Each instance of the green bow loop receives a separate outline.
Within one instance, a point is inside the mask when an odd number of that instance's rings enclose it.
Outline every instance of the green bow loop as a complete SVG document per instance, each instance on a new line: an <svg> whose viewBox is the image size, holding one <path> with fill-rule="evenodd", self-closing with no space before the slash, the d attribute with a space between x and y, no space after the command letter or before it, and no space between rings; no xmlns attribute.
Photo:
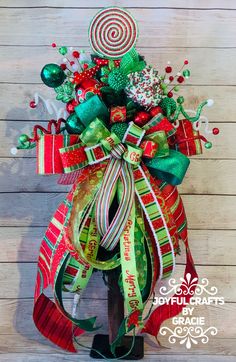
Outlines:
<svg viewBox="0 0 236 362"><path fill-rule="evenodd" d="M143 150L139 147L137 145L144 135L144 131L132 122L129 125L125 139L121 140L114 132L110 132L99 118L95 118L80 135L80 139L82 143L64 148L60 150L61 154L68 154L69 158L66 159L66 164L63 163L65 172L67 172L84 167L89 164L97 163L109 158L111 156L121 158L132 165L138 165L141 161ZM77 162L75 152L78 151L77 156L79 161L81 155L84 151L86 155L86 159L82 160L85 162ZM73 158L76 161L70 169L67 162ZM129 142L130 138L136 140L137 144L133 144ZM123 145L120 145L122 141Z"/></svg>
<svg viewBox="0 0 236 362"><path fill-rule="evenodd" d="M141 148L127 144L127 149L123 156L123 159L127 162L134 165L138 165L141 161L141 158L143 151Z"/></svg>
<svg viewBox="0 0 236 362"><path fill-rule="evenodd" d="M141 71L145 68L146 64L144 60L140 60L139 55L135 48L133 48L123 56L120 65L120 69L123 73L127 75L130 73Z"/></svg>
<svg viewBox="0 0 236 362"><path fill-rule="evenodd" d="M101 140L102 145L109 151L113 150L111 149L113 148L121 142L120 138L113 132L111 132L109 136L104 139Z"/></svg>
<svg viewBox="0 0 236 362"><path fill-rule="evenodd" d="M146 165L149 169L151 174L173 185L179 185L182 181L188 168L190 161L185 155L177 151L169 149L169 145L165 131L158 131L144 137L140 147L137 146L144 135L144 130L140 128L132 122L130 123L127 134L122 141L115 133L109 131L104 124L99 118L95 118L86 128L81 134L80 139L82 143L65 148L60 151L63 155L73 153L77 150L83 154L85 152L87 158L80 162L75 160L75 164L69 167L67 163L70 157L66 159L66 164L63 163L65 172L70 172L83 167L87 165L101 162L117 154L122 153L121 158L131 165L139 165L143 156ZM141 146L147 141L153 141L157 146L157 150L154 155L150 155L150 150L147 150ZM136 144L133 143L134 137L136 140ZM147 157L146 150L149 155Z"/></svg>
<svg viewBox="0 0 236 362"><path fill-rule="evenodd" d="M177 151L170 149L168 157L160 157L156 156L153 158L145 162L146 166L148 167L151 174L156 177L168 183L173 185L177 185L181 184L188 168L190 161L185 155Z"/></svg>
<svg viewBox="0 0 236 362"><path fill-rule="evenodd" d="M159 146L155 155L157 157L165 157L169 155L170 149L169 151L169 146L167 138L166 133L165 131L157 131L151 134L150 134L143 139L148 140L150 140L154 142Z"/></svg>
<svg viewBox="0 0 236 362"><path fill-rule="evenodd" d="M95 118L85 129L81 134L80 136L80 140L88 147L93 146L100 142L101 140L106 138L110 136L110 132L99 118Z"/></svg>

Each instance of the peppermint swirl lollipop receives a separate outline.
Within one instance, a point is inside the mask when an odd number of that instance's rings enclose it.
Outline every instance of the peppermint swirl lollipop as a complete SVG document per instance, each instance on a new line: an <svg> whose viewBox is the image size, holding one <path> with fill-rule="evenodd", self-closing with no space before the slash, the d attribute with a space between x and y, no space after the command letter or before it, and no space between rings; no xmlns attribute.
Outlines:
<svg viewBox="0 0 236 362"><path fill-rule="evenodd" d="M130 50L136 43L138 35L138 28L136 22L132 16L125 10L121 8L117 7L110 7L101 10L96 14L91 23L89 29L89 39L91 47L93 51L103 57L116 59L120 58Z"/></svg>

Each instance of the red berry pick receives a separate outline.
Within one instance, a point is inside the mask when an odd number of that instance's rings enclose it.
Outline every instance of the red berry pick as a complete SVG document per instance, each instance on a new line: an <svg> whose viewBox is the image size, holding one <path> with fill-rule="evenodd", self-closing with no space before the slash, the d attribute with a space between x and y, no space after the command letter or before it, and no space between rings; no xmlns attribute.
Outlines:
<svg viewBox="0 0 236 362"><path fill-rule="evenodd" d="M177 79L178 83L183 83L184 81L184 77L183 76L179 76Z"/></svg>
<svg viewBox="0 0 236 362"><path fill-rule="evenodd" d="M29 104L30 108L34 109L35 107L36 109L36 104L34 100L32 100L32 102L31 100Z"/></svg>
<svg viewBox="0 0 236 362"><path fill-rule="evenodd" d="M214 135L218 135L220 131L219 132L219 128L215 128L217 127L213 128L212 132Z"/></svg>
<svg viewBox="0 0 236 362"><path fill-rule="evenodd" d="M80 57L80 53L77 51L73 51L73 53L72 54L74 58L79 58Z"/></svg>
<svg viewBox="0 0 236 362"><path fill-rule="evenodd" d="M172 67L171 66L167 66L165 69L166 73L171 73L172 71Z"/></svg>

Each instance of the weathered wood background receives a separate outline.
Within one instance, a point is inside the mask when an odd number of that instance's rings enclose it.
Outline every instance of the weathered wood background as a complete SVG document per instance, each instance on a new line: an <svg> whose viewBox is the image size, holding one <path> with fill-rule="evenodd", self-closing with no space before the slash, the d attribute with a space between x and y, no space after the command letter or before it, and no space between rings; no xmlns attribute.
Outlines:
<svg viewBox="0 0 236 362"><path fill-rule="evenodd" d="M79 355L66 354L45 340L36 330L31 319L37 254L41 239L50 217L67 190L64 186L57 186L55 177L44 177L35 175L35 156L33 152L20 152L13 158L9 152L20 133L29 131L37 120L47 119L47 115L29 109L27 105L35 90L46 96L53 96L53 92L42 86L39 75L41 67L46 63L57 60L57 53L49 46L52 42L84 48L88 47L87 30L91 17L103 6L116 5L127 6L139 22L140 34L138 47L151 64L156 64L161 70L169 59L177 69L185 58L189 58L192 76L183 91L188 97L188 108L193 107L204 98L214 98L215 106L206 112L213 126L217 125L221 130L220 136L214 138L214 149L192 160L191 168L181 189L188 216L190 240L199 275L208 278L225 298L226 302L224 306L199 307L198 314L206 317L208 325L215 325L219 331L217 336L212 338L208 344L199 344L188 351L177 343L171 347L162 336L161 342L169 348L160 348L150 339L146 338L145 351L145 361L236 361L236 349L236 207L235 181L236 173L236 119L235 115L236 99L236 2L232 0L132 0L126 1L96 0L0 0L0 161L0 203L0 343L0 361L89 361L88 350L81 348ZM83 299L82 308L88 312L97 311L106 328L106 291L97 275ZM177 277L183 272L183 256L177 268ZM91 345L91 337L83 337L83 344Z"/></svg>

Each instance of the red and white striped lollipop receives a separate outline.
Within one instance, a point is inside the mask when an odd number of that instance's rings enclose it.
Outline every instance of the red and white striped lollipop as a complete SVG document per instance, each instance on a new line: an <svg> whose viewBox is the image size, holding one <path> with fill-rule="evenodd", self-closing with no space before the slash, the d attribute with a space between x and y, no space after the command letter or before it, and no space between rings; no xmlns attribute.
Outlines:
<svg viewBox="0 0 236 362"><path fill-rule="evenodd" d="M102 57L111 58L115 59L120 58L130 50L136 43L138 35L138 30L137 23L127 10L119 7L110 7L103 9L97 13L91 22L89 29L89 38L90 44L92 48L95 53Z"/></svg>

